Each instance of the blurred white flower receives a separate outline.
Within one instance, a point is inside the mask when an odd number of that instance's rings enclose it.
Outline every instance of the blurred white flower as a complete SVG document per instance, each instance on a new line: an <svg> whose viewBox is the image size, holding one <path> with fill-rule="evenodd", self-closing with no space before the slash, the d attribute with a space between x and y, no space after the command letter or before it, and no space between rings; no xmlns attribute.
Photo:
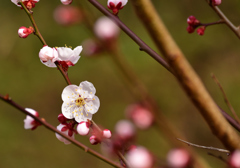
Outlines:
<svg viewBox="0 0 240 168"><path fill-rule="evenodd" d="M231 167L232 168L240 168L240 150L235 150L231 155L229 159L229 163Z"/></svg>
<svg viewBox="0 0 240 168"><path fill-rule="evenodd" d="M188 166L191 162L190 163L191 159L191 158L188 152L184 149L172 149L167 155L167 160L170 167L179 168L184 168Z"/></svg>
<svg viewBox="0 0 240 168"><path fill-rule="evenodd" d="M127 153L126 158L131 168L151 168L153 165L153 158L152 156L146 148L142 147L138 147L136 148L131 150Z"/></svg>
<svg viewBox="0 0 240 168"><path fill-rule="evenodd" d="M77 122L78 122L90 120L92 119L92 114L94 114L98 111L100 104L100 102L97 96L95 96L96 90L93 84L87 81L85 81L80 83L79 87L75 85L69 85L65 87L62 93L62 100L64 101L62 105L62 112L65 117L69 119L73 119L74 117Z"/></svg>
<svg viewBox="0 0 240 168"><path fill-rule="evenodd" d="M63 133L68 136L71 136L69 137L75 138L74 135L75 134L72 130L68 129L68 127L66 125L60 124L57 126L57 130L61 131ZM55 134L56 136L59 141L64 142L64 144L67 144L65 145L70 144L72 143L60 135L56 133Z"/></svg>
<svg viewBox="0 0 240 168"><path fill-rule="evenodd" d="M35 119L30 116L28 115L27 115L25 120L24 118L24 128L27 129L32 129L32 130L36 128L36 127L40 125L37 121L33 120ZM25 110L37 117L39 117L38 111L37 113L35 110L34 110L30 108L25 108Z"/></svg>
<svg viewBox="0 0 240 168"><path fill-rule="evenodd" d="M94 26L94 31L97 37L101 39L102 40L109 40L114 39L118 36L119 32L119 28L112 20L107 17L103 16L104 17L99 18L96 22Z"/></svg>
<svg viewBox="0 0 240 168"><path fill-rule="evenodd" d="M120 120L120 122L119 120L115 126L115 132L118 137L122 139L127 139L131 138L135 136L135 129L132 123L127 120Z"/></svg>

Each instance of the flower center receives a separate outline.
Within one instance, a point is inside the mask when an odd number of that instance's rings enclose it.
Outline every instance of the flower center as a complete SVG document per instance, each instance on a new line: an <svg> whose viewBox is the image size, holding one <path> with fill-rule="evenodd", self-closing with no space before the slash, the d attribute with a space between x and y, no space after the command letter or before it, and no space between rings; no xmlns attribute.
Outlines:
<svg viewBox="0 0 240 168"><path fill-rule="evenodd" d="M76 104L76 106L82 107L82 106L86 104L83 98L81 97L80 97L75 100Z"/></svg>

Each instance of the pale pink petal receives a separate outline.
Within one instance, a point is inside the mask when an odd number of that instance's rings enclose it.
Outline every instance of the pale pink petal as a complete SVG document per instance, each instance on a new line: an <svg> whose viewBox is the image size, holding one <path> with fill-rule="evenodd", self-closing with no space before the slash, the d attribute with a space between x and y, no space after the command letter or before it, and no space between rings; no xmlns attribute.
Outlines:
<svg viewBox="0 0 240 168"><path fill-rule="evenodd" d="M85 108L86 111L92 114L95 114L98 110L100 106L100 101L98 97L96 96L94 96L92 100L88 101L86 101Z"/></svg>
<svg viewBox="0 0 240 168"><path fill-rule="evenodd" d="M81 82L79 86L80 87L80 91L81 89L84 93L85 90L88 94L87 98L93 98L96 92L96 90L94 86L91 82L86 81L82 81L84 82Z"/></svg>
<svg viewBox="0 0 240 168"><path fill-rule="evenodd" d="M65 101L74 99L74 100L76 99L78 95L76 94L78 94L78 90L79 90L78 86L74 85L69 85L65 87L63 91L61 97L62 95L62 100Z"/></svg>

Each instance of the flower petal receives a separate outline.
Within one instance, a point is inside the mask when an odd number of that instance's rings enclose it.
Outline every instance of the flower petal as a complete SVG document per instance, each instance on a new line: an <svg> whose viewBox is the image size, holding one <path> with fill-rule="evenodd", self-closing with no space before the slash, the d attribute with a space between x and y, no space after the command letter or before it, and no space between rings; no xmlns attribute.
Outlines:
<svg viewBox="0 0 240 168"><path fill-rule="evenodd" d="M62 100L65 101L73 99L75 100L78 93L78 88L79 90L78 86L74 85L69 85L65 87L62 93Z"/></svg>
<svg viewBox="0 0 240 168"><path fill-rule="evenodd" d="M82 92L83 94L85 90L86 94L87 92L88 94L83 96L86 98L93 98L96 92L96 90L94 86L91 82L85 81L84 81L80 83L79 88L80 86L80 91L84 91Z"/></svg>
<svg viewBox="0 0 240 168"><path fill-rule="evenodd" d="M94 96L92 100L88 101L86 101L85 108L85 109L88 113L95 114L98 110L100 106L100 101L98 97L96 96Z"/></svg>
<svg viewBox="0 0 240 168"><path fill-rule="evenodd" d="M72 105L68 103L64 102L62 105L62 113L66 118L70 119L74 118L74 113L73 113L76 109L77 111L77 106L74 105L76 104L72 104Z"/></svg>
<svg viewBox="0 0 240 168"><path fill-rule="evenodd" d="M58 47L57 49L59 56L60 61L66 61L71 57L73 56L73 52L71 48L63 47Z"/></svg>
<svg viewBox="0 0 240 168"><path fill-rule="evenodd" d="M84 110L81 114L80 112L80 115L76 116L78 115L75 116L75 120L79 123L83 121L91 120L92 118L92 114L88 113L87 114Z"/></svg>
<svg viewBox="0 0 240 168"><path fill-rule="evenodd" d="M49 60L46 62L44 62L40 60L43 64L49 67L56 67L55 63L50 60Z"/></svg>
<svg viewBox="0 0 240 168"><path fill-rule="evenodd" d="M81 47L83 46L79 46L75 48L74 49L73 51L75 56L79 56L83 48Z"/></svg>

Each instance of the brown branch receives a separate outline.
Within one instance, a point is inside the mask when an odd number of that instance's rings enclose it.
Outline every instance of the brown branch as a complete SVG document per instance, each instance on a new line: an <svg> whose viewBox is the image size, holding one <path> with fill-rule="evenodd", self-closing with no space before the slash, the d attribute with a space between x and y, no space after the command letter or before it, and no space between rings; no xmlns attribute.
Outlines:
<svg viewBox="0 0 240 168"><path fill-rule="evenodd" d="M25 114L30 116L43 125L52 132L57 133L66 139L71 142L78 147L82 149L86 152L98 158L108 164L113 166L114 167L123 168L122 166L111 160L105 157L99 153L90 148L89 148L85 145L74 139L73 138L66 135L60 131L55 128L55 127L48 123L42 118L37 117L27 111L23 107L16 103L12 100L11 99L8 95L4 96L3 97L0 93L0 99L4 101L22 112Z"/></svg>
<svg viewBox="0 0 240 168"><path fill-rule="evenodd" d="M183 140L179 138L177 138L178 140L183 142L191 146L198 147L196 148L201 148L211 150L213 150L225 153L229 154L231 152L228 150L222 149L213 147L203 146L188 142Z"/></svg>
<svg viewBox="0 0 240 168"><path fill-rule="evenodd" d="M225 93L223 88L218 80L214 74L211 75L215 82L218 86L223 95L224 99L225 102L230 110L234 116L237 122L240 123L240 121L234 109L228 99Z"/></svg>

